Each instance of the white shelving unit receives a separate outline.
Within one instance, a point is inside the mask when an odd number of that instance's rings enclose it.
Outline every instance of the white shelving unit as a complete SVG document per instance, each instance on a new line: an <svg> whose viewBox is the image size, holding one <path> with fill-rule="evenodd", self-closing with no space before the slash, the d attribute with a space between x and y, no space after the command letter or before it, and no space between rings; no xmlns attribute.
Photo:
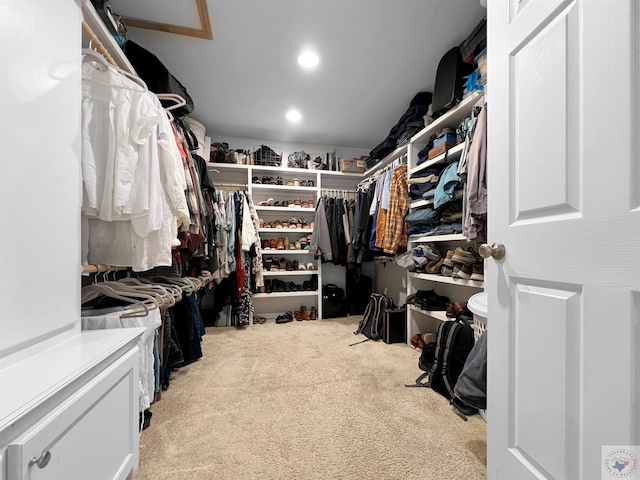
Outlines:
<svg viewBox="0 0 640 480"><path fill-rule="evenodd" d="M474 106L484 95L480 92L475 92L460 102L456 107L452 109L419 132L411 139L408 151L408 166L409 176L435 166L443 166L459 160L464 147L462 143L442 154L417 166L417 153L426 146L433 134L445 127L456 128L462 120L470 116ZM412 294L419 290L427 290L434 289L439 294L449 297L451 301L463 301L484 288L484 282L459 279L440 275L421 273L407 272L407 294ZM439 323L453 320L445 316L445 312L423 310L418 306L410 305L407 311L407 335L409 340L415 333L435 332ZM460 234L432 236L425 235L408 237L408 250L419 243L436 243L444 256L448 249L454 249L459 246L468 246L465 235ZM410 209L419 209L433 204L433 199L427 199L410 202ZM464 200L465 190L456 193L455 198Z"/></svg>
<svg viewBox="0 0 640 480"><path fill-rule="evenodd" d="M277 221L288 221L292 218L303 219L309 224L314 221L315 209L323 188L336 189L353 188L364 175L359 173L348 173L320 170L310 170L280 167L221 163L208 163L209 170L215 173L216 183L232 183L245 185L253 200L259 217L270 223ZM254 301L255 314L271 318L290 310L299 310L300 302L310 298L317 310L317 318L322 320L322 269L320 261L312 259L309 250L286 250L269 249L261 251L263 257L283 258L300 256L300 262L313 263L316 268L312 270L282 271L264 271L265 281L279 279L288 282L311 280L313 275L317 276L318 290L295 290L287 292L255 293L252 297ZM312 228L259 228L261 241L289 237L290 243L294 243L302 237L312 234ZM301 202L313 200L314 208L263 206L258 204L263 201L268 201L271 197L274 201L295 200L299 198ZM262 182L264 176L271 177L277 181L278 177L282 178L282 185L266 183L253 183L254 176ZM299 182L311 180L315 186L298 186L286 185L295 179Z"/></svg>

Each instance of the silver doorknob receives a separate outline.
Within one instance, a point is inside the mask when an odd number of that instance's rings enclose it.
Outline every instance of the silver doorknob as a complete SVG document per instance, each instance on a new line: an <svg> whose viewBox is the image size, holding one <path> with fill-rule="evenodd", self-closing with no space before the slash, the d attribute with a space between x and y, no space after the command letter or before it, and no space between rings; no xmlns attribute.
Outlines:
<svg viewBox="0 0 640 480"><path fill-rule="evenodd" d="M48 465L51 458L51 454L50 451L45 451L47 452L42 453L40 457L33 457L29 462L29 466L37 465L40 470L44 468Z"/></svg>
<svg viewBox="0 0 640 480"><path fill-rule="evenodd" d="M492 257L497 260L502 259L505 255L505 247L501 242L496 242L491 245L486 244L482 244L479 249L479 253L483 258L487 258Z"/></svg>

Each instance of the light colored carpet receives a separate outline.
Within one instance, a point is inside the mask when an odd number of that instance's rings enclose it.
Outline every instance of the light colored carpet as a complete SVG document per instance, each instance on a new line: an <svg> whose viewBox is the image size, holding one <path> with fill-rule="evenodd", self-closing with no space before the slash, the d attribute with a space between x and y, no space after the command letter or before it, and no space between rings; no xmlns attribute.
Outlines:
<svg viewBox="0 0 640 480"><path fill-rule="evenodd" d="M418 352L403 344L390 345L372 341L351 347L347 345L363 338L352 335L360 316L342 319L296 322L280 325L271 322L239 330L232 328L208 328L202 344L204 356L199 362L174 372L169 390L163 393L161 401L152 406L152 426L141 435L141 461L135 480L285 479L410 479L469 480L486 478L486 423L477 415L465 422L453 412L446 399L428 389L404 388L404 383L412 383L421 372L417 367Z"/></svg>

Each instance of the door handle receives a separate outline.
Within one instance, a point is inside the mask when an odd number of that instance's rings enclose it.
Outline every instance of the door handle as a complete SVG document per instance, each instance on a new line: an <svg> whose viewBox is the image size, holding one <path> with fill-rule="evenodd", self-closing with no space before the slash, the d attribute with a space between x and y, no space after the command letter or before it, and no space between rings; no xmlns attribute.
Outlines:
<svg viewBox="0 0 640 480"><path fill-rule="evenodd" d="M482 244L479 249L479 253L481 257L486 258L492 257L497 260L504 258L505 254L505 245L499 242L495 242L491 245L487 244Z"/></svg>

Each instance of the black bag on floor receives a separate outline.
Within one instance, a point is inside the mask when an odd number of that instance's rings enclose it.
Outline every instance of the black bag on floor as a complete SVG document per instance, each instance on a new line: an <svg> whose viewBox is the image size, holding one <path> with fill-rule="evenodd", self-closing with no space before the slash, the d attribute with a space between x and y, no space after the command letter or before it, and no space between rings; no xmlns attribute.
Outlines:
<svg viewBox="0 0 640 480"><path fill-rule="evenodd" d="M385 309L383 317L383 341L388 344L399 343L406 343L406 306L398 308Z"/></svg>
<svg viewBox="0 0 640 480"><path fill-rule="evenodd" d="M442 322L438 328L436 342L424 346L418 363L419 368L429 373L429 382L428 386L448 399L454 397L454 387L464 367L466 360L474 345L474 335L473 330L464 316L459 316L456 320Z"/></svg>
<svg viewBox="0 0 640 480"><path fill-rule="evenodd" d="M369 302L372 292L373 281L371 277L361 274L359 269L346 269L346 297L347 311L349 315L359 315L363 314Z"/></svg>
<svg viewBox="0 0 640 480"><path fill-rule="evenodd" d="M383 336L384 314L385 310L394 308L395 305L392 299L386 295L378 293L371 294L369 303L365 311L364 316L354 334L362 334L366 336L368 340L380 340ZM367 341L357 342L353 345Z"/></svg>
<svg viewBox="0 0 640 480"><path fill-rule="evenodd" d="M347 315L345 300L345 293L343 289L333 284L323 285L323 309L322 314L323 318L330 318L343 317Z"/></svg>

